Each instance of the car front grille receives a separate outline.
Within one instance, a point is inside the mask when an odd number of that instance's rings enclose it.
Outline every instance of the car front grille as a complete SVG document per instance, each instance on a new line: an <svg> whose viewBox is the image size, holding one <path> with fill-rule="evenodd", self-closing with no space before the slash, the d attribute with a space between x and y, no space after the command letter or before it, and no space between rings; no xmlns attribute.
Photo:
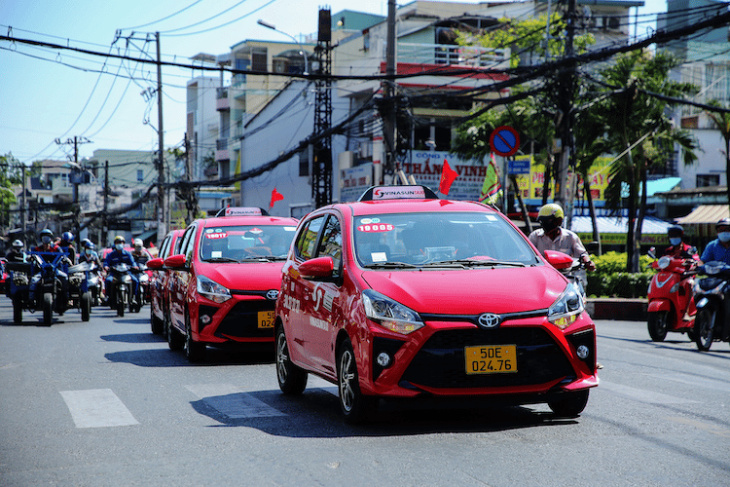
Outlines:
<svg viewBox="0 0 730 487"><path fill-rule="evenodd" d="M569 361L558 345L544 329L537 327L502 327L492 330L475 329L447 330L437 332L428 340L414 358L401 379L401 386L411 388L420 385L432 388L472 388L525 386L541 384L567 377L574 377L575 373ZM517 345L517 372L473 375L467 375L464 348L468 346L483 346L486 345Z"/></svg>
<svg viewBox="0 0 730 487"><path fill-rule="evenodd" d="M273 338L273 328L258 328L258 311L273 311L275 303L270 301L258 300L256 301L240 301L232 308L219 324L214 335L220 338L254 338L269 337Z"/></svg>

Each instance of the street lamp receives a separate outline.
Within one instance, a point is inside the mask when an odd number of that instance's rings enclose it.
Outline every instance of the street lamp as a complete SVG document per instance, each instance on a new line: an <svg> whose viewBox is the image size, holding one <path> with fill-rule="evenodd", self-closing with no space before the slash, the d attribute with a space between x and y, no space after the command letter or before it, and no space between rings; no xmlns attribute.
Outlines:
<svg viewBox="0 0 730 487"><path fill-rule="evenodd" d="M292 39L300 48L300 54L302 54L304 59L304 74L305 76L309 74L307 54L300 42L293 36L285 32L278 29L273 25L261 19L257 19L257 24L285 35Z"/></svg>

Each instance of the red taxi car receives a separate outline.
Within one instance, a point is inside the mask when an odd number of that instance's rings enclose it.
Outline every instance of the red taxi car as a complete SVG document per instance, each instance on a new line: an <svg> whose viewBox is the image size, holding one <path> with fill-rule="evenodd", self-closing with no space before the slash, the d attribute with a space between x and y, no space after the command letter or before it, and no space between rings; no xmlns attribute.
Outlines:
<svg viewBox="0 0 730 487"><path fill-rule="evenodd" d="M184 232L183 228L168 233L160 247L157 258L151 259L147 262L148 269L152 270L152 274L150 278L150 311L151 331L155 334L164 334L166 337L170 320L168 309L169 297L169 285L170 271L163 268L164 259L170 256L178 253L181 237Z"/></svg>
<svg viewBox="0 0 730 487"><path fill-rule="evenodd" d="M172 255L164 260L165 267L171 269L169 311L171 320L168 335L168 342L172 350L183 348L189 361L194 362L202 360L207 346L222 346L274 343L273 326L274 308L281 282L281 270L298 224L297 219L266 216L260 208L227 208L225 216L193 221L182 236L178 255Z"/></svg>
<svg viewBox="0 0 730 487"><path fill-rule="evenodd" d="M557 416L578 416L587 404L589 389L597 385L595 325L585 311L578 289L555 269L508 219L491 207L471 202L440 200L430 189L420 186L371 187L358 202L327 206L310 213L300 224L286 264L276 311L276 370L280 389L286 394L301 394L310 372L338 385L340 408L346 421L357 422L373 411L377 397L405 398L485 396L516 404L547 403Z"/></svg>

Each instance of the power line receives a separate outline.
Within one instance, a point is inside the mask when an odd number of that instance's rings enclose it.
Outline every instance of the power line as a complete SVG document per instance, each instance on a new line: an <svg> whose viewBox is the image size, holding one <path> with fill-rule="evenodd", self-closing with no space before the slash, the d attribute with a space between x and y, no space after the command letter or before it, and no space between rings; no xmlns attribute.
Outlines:
<svg viewBox="0 0 730 487"><path fill-rule="evenodd" d="M197 4L203 0L197 0L185 7L175 12L160 19L150 22L136 26L122 29L123 30L130 30L137 29L148 26L153 24L158 23L171 18L187 10Z"/></svg>

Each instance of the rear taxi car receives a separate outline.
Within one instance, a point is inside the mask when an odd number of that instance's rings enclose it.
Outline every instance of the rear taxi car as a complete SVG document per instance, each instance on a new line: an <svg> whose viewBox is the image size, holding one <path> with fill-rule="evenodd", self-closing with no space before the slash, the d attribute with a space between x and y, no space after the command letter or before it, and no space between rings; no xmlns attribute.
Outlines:
<svg viewBox="0 0 730 487"><path fill-rule="evenodd" d="M585 311L578 289L548 263L513 224L494 208L473 202L440 200L430 189L420 186L371 187L358 202L326 206L311 213L300 223L283 274L281 290L276 308L276 368L279 387L287 395L303 393L310 372L338 385L340 408L347 422L357 422L374 412L377 398L412 398L443 397L457 400L475 396L517 404L547 403L557 416L579 416L588 402L589 389L597 385L595 325Z"/></svg>
<svg viewBox="0 0 730 487"><path fill-rule="evenodd" d="M150 279L150 311L151 331L155 334L162 334L166 336L170 325L169 306L169 281L171 272L163 267L164 263L164 259L172 255L178 254L179 246L184 230L178 229L168 233L163 242L158 253L158 257L151 259L147 262L148 269L152 270L152 275Z"/></svg>
<svg viewBox="0 0 730 487"><path fill-rule="evenodd" d="M179 253L164 259L165 268L171 269L169 302L170 324L168 342L171 350L184 349L186 357L192 362L202 361L207 346L224 347L268 344L274 341L273 328L274 308L280 286L281 270L298 223L297 219L267 216L260 208L226 208L226 216L197 220L190 224L181 238Z"/></svg>

